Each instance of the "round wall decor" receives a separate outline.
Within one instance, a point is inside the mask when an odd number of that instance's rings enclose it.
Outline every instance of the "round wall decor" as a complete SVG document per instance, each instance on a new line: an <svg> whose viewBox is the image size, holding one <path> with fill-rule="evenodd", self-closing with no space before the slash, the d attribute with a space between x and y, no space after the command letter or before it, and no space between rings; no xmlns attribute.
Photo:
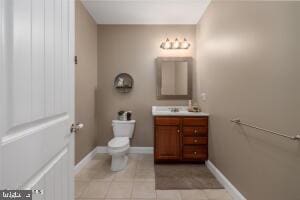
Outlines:
<svg viewBox="0 0 300 200"><path fill-rule="evenodd" d="M134 81L130 74L125 73L121 73L119 74L115 77L114 84L114 88L120 92L122 93L126 93L130 92L133 87Z"/></svg>

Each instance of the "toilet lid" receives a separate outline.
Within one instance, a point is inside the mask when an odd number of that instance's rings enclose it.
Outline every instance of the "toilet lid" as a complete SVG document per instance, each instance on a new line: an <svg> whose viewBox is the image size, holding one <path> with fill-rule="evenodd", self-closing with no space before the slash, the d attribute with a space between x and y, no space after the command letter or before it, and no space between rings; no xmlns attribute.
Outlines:
<svg viewBox="0 0 300 200"><path fill-rule="evenodd" d="M129 145L129 138L125 137L117 137L113 138L113 139L109 141L108 146L113 148L117 148L124 147L128 145Z"/></svg>

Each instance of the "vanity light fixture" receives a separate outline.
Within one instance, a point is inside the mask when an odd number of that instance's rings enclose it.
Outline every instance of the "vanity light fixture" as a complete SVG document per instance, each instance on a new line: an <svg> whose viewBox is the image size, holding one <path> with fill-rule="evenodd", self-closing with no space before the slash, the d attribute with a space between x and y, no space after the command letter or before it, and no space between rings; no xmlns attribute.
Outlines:
<svg viewBox="0 0 300 200"><path fill-rule="evenodd" d="M188 49L190 47L190 43L188 42L186 38L185 37L183 42L180 42L177 37L174 41L175 42L170 42L169 38L167 38L165 42L162 42L161 46L160 44L160 48L165 49Z"/></svg>

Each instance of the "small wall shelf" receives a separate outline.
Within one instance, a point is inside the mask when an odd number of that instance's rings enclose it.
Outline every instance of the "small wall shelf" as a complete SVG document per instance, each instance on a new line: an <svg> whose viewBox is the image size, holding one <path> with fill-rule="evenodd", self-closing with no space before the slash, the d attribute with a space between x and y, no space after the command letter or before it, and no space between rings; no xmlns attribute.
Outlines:
<svg viewBox="0 0 300 200"><path fill-rule="evenodd" d="M126 73L122 73L118 74L115 78L114 83L114 88L118 91L122 93L127 93L131 91L133 87L134 83L134 81L131 75L130 75Z"/></svg>

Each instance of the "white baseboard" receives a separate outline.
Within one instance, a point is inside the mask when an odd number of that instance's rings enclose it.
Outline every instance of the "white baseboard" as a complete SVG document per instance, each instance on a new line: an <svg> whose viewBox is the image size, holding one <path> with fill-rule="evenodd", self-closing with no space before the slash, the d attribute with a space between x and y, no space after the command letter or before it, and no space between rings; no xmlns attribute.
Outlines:
<svg viewBox="0 0 300 200"><path fill-rule="evenodd" d="M107 147L105 146L98 146L97 149L97 153L107 153Z"/></svg>
<svg viewBox="0 0 300 200"><path fill-rule="evenodd" d="M212 173L216 178L223 186L229 193L233 198L235 200L247 200L235 187L216 167L210 160L206 161L206 165L207 167Z"/></svg>
<svg viewBox="0 0 300 200"><path fill-rule="evenodd" d="M129 152L129 153L140 154L153 154L154 150L154 148L152 147L130 147Z"/></svg>
<svg viewBox="0 0 300 200"><path fill-rule="evenodd" d="M77 163L74 169L74 173L75 175L78 174L78 173L88 162L94 158L97 152L97 147L95 147L92 151L85 156L79 163Z"/></svg>
<svg viewBox="0 0 300 200"><path fill-rule="evenodd" d="M129 153L142 154L153 154L154 148L152 147L130 147L129 149ZM97 153L107 153L107 147L105 146L98 146L97 149Z"/></svg>

